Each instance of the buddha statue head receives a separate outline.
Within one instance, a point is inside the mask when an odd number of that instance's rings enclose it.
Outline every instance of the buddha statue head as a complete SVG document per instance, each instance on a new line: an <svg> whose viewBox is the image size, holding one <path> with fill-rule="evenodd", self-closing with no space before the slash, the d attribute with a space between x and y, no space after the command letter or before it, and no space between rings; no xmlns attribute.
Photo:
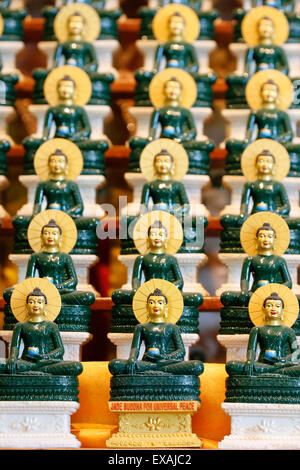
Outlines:
<svg viewBox="0 0 300 470"><path fill-rule="evenodd" d="M259 41L262 44L272 44L274 41L274 37L275 29L274 24L271 18L266 16L264 16L258 21L257 28L258 35Z"/></svg>
<svg viewBox="0 0 300 470"><path fill-rule="evenodd" d="M280 91L278 85L271 79L263 83L261 87L260 92L262 103L262 107L272 108L273 109L277 107L279 102L280 96Z"/></svg>
<svg viewBox="0 0 300 470"><path fill-rule="evenodd" d="M182 41L185 39L185 35L186 23L184 18L180 13L176 11L169 17L168 21L169 35L169 39L173 41Z"/></svg>
<svg viewBox="0 0 300 470"><path fill-rule="evenodd" d="M74 80L72 79L70 75L65 75L60 79L58 80L57 85L58 101L63 104L72 104L75 102L76 96L76 84Z"/></svg>
<svg viewBox="0 0 300 470"><path fill-rule="evenodd" d="M158 180L159 179L170 179L174 173L174 157L165 149L161 149L154 157L153 164L154 168L154 172Z"/></svg>
<svg viewBox="0 0 300 470"><path fill-rule="evenodd" d="M26 300L27 312L28 317L30 322L40 322L45 320L46 316L46 312L47 298L45 294L41 290L39 287L35 287L27 296Z"/></svg>
<svg viewBox="0 0 300 470"><path fill-rule="evenodd" d="M48 160L49 178L58 180L60 179L64 179L67 177L68 171L68 158L67 156L61 149L57 148L54 152L50 154Z"/></svg>
<svg viewBox="0 0 300 470"><path fill-rule="evenodd" d="M70 39L78 40L82 40L85 26L85 19L81 13L77 11L71 14L68 19L67 24L68 35Z"/></svg>
<svg viewBox="0 0 300 470"><path fill-rule="evenodd" d="M272 226L268 223L264 223L262 226L257 229L256 234L257 252L258 254L267 255L265 256L271 255L275 253L276 237L276 232Z"/></svg>
<svg viewBox="0 0 300 470"><path fill-rule="evenodd" d="M60 226L56 222L53 218L48 223L43 226L41 230L41 243L42 251L51 252L59 252L62 244L62 230Z"/></svg>
<svg viewBox="0 0 300 470"><path fill-rule="evenodd" d="M148 295L147 302L147 310L149 322L157 323L161 323L166 321L168 317L168 300L167 298L160 289L156 288L153 292Z"/></svg>
<svg viewBox="0 0 300 470"><path fill-rule="evenodd" d="M264 299L263 306L264 320L265 324L278 325L283 324L284 320L284 302L282 298L276 292L272 292L269 296Z"/></svg>
<svg viewBox="0 0 300 470"><path fill-rule="evenodd" d="M182 85L179 80L175 77L170 77L164 84L163 91L165 99L165 105L176 106L180 105L183 90Z"/></svg>
<svg viewBox="0 0 300 470"><path fill-rule="evenodd" d="M149 226L148 231L148 238L147 238L149 250L160 253L166 252L169 236L168 231L165 226L164 226L160 220L156 220Z"/></svg>
<svg viewBox="0 0 300 470"><path fill-rule="evenodd" d="M258 154L256 158L255 164L257 176L258 180L259 179L267 180L272 178L274 175L276 168L276 161L274 156L269 150L265 149Z"/></svg>

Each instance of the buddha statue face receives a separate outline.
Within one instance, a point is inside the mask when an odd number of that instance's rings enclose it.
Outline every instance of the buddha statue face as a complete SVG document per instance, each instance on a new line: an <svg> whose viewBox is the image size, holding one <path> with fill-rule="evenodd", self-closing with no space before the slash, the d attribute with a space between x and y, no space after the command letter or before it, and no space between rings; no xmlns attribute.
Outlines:
<svg viewBox="0 0 300 470"><path fill-rule="evenodd" d="M180 100L182 93L182 88L181 83L176 79L172 78L164 83L164 93L166 101L172 103L178 103Z"/></svg>
<svg viewBox="0 0 300 470"><path fill-rule="evenodd" d="M266 17L263 18L262 17L258 23L257 27L259 38L261 42L273 42L274 32L274 26L273 22L270 18Z"/></svg>
<svg viewBox="0 0 300 470"><path fill-rule="evenodd" d="M156 155L153 162L156 175L158 175L158 177L164 177L171 176L174 170L174 160L172 156L166 150L162 150L159 154Z"/></svg>
<svg viewBox="0 0 300 470"><path fill-rule="evenodd" d="M45 251L52 252L59 251L62 241L62 231L60 227L56 224L54 220L50 220L48 224L43 227L41 231L41 237L42 249Z"/></svg>
<svg viewBox="0 0 300 470"><path fill-rule="evenodd" d="M269 297L264 300L263 306L263 310L265 322L265 324L282 324L284 319L284 305L283 300L279 297L277 293L272 293Z"/></svg>
<svg viewBox="0 0 300 470"><path fill-rule="evenodd" d="M85 24L84 19L79 13L75 13L69 17L67 25L69 37L82 37L83 35L84 28Z"/></svg>
<svg viewBox="0 0 300 470"><path fill-rule="evenodd" d="M65 77L58 81L57 87L57 91L59 100L64 102L67 101L72 101L72 103L75 99L76 93L76 84L70 77L66 76Z"/></svg>
<svg viewBox="0 0 300 470"><path fill-rule="evenodd" d="M148 296L147 303L147 309L148 313L149 321L156 323L163 322L167 319L168 313L168 301L166 297L159 289L155 289L155 291Z"/></svg>
<svg viewBox="0 0 300 470"><path fill-rule="evenodd" d="M257 251L259 254L263 254L268 255L273 254L275 251L276 238L276 234L274 230L268 225L270 224L264 224L258 231L256 236L257 246Z"/></svg>
<svg viewBox="0 0 300 470"><path fill-rule="evenodd" d="M169 37L170 39L174 38L183 39L185 34L185 21L183 17L178 13L174 13L174 14L170 16L168 24L169 30Z"/></svg>
<svg viewBox="0 0 300 470"><path fill-rule="evenodd" d="M148 231L148 241L149 247L151 251L165 251L167 247L168 237L168 233L166 229L162 224L160 221L155 221L150 227Z"/></svg>
<svg viewBox="0 0 300 470"><path fill-rule="evenodd" d="M33 321L35 322L42 321L45 319L46 315L46 310L47 298L39 288L35 288L27 297L26 303L27 307L27 311L29 319L29 321Z"/></svg>
<svg viewBox="0 0 300 470"><path fill-rule="evenodd" d="M263 104L264 105L276 105L278 101L279 97L279 91L277 86L275 82L274 82L270 80L269 81L263 84L261 88L261 96Z"/></svg>
<svg viewBox="0 0 300 470"><path fill-rule="evenodd" d="M68 170L68 163L67 156L62 152L58 149L57 150L57 151L50 155L48 160L49 176L56 179L64 178L67 176Z"/></svg>
<svg viewBox="0 0 300 470"><path fill-rule="evenodd" d="M265 178L270 177L274 174L275 166L275 160L273 155L266 151L263 152L257 156L256 163L257 176L260 178Z"/></svg>

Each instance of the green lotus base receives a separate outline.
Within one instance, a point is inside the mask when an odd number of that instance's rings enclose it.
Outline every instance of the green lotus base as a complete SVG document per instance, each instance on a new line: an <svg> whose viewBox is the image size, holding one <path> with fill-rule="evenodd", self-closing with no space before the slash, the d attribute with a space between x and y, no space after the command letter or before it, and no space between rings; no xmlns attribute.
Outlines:
<svg viewBox="0 0 300 470"><path fill-rule="evenodd" d="M2 139L0 141L0 175L2 175L6 176L7 174L7 152L10 150L11 146L10 142L6 140Z"/></svg>
<svg viewBox="0 0 300 470"><path fill-rule="evenodd" d="M107 140L99 140L95 141L88 141L76 142L80 149L83 156L83 169L81 173L83 175L101 175L105 176L106 170L106 166L105 159L106 161L105 153L108 149L109 145ZM22 144L25 150L24 161L24 174L35 174L34 165L34 155L41 144L47 139L27 137L23 140Z"/></svg>
<svg viewBox="0 0 300 470"><path fill-rule="evenodd" d="M27 15L27 11L23 9L19 10L13 10L9 8L0 8L0 12L3 18L4 22L4 28L3 32L1 36L1 41L23 41L23 35L24 31L23 26L23 20Z"/></svg>
<svg viewBox="0 0 300 470"><path fill-rule="evenodd" d="M219 15L216 10L206 11L202 11L197 9L196 12L198 15L200 23L200 34L198 39L203 40L214 40L214 22ZM139 37L142 39L154 39L152 28L152 22L155 15L158 11L145 7L139 8L139 15L141 19L141 24Z"/></svg>
<svg viewBox="0 0 300 470"><path fill-rule="evenodd" d="M98 38L103 40L108 39L118 39L118 30L117 21L120 17L123 11L117 10L109 11L102 8L95 8L100 16L101 22L101 30L100 34ZM59 10L58 8L51 6L42 9L42 14L45 19L44 29L43 34L43 41L57 41L56 37L54 33L53 25L55 17Z"/></svg>
<svg viewBox="0 0 300 470"><path fill-rule="evenodd" d="M110 401L178 401L182 400L187 401L200 401L200 381L198 376L180 375L176 376L171 374L165 373L150 372L131 375L120 375L111 377L111 384Z"/></svg>
<svg viewBox="0 0 300 470"><path fill-rule="evenodd" d="M55 321L59 328L60 332L90 332L91 310L90 306L82 305L78 305L63 305L59 314ZM10 305L5 303L4 310L4 321L3 330L12 330L17 322L11 311Z"/></svg>
<svg viewBox="0 0 300 470"><path fill-rule="evenodd" d="M254 403L267 403L290 404L300 404L300 378L294 378L284 377L274 374L265 375L255 376L246 376L240 375L228 377L226 380L226 395L225 402Z"/></svg>
<svg viewBox="0 0 300 470"><path fill-rule="evenodd" d="M208 175L210 171L210 153L214 150L215 146L214 142L209 139L204 139L206 140L182 143L189 157L189 165L188 174ZM150 140L137 137L132 137L129 141L129 145L131 149L129 157L129 163L128 172L141 172L139 165L140 157L143 150Z"/></svg>
<svg viewBox="0 0 300 470"><path fill-rule="evenodd" d="M90 72L89 75L92 85L92 92L90 100L87 104L92 105L111 105L111 90L110 86L114 80L114 75L110 73L104 73ZM48 75L52 71L45 69L39 68L33 70L32 75L35 81L33 93L33 104L47 104L44 94L44 83Z"/></svg>
<svg viewBox="0 0 300 470"><path fill-rule="evenodd" d="M120 304L112 306L111 318L110 333L132 333L135 327L138 323L132 309L132 305L125 305ZM182 315L177 323L178 326L180 327L181 333L190 334L199 334L199 311L197 306L184 306Z"/></svg>
<svg viewBox="0 0 300 470"><path fill-rule="evenodd" d="M78 396L79 392L78 387L78 378L74 376L56 376L35 372L36 373L11 374L13 375L4 374L0 374L0 401L78 401Z"/></svg>

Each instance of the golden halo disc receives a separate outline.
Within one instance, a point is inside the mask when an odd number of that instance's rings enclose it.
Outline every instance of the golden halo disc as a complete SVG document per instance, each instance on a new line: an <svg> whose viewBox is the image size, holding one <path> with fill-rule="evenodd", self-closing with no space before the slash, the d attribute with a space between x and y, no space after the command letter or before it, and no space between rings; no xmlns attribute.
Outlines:
<svg viewBox="0 0 300 470"><path fill-rule="evenodd" d="M72 218L69 215L62 211L50 209L42 212L36 215L31 221L28 227L27 234L28 241L33 251L37 253L42 251L41 234L42 228L49 223L50 220L55 220L56 224L59 225L62 231L62 243L60 249L61 252L68 253L72 250L76 243L77 239L77 230L76 225Z"/></svg>
<svg viewBox="0 0 300 470"><path fill-rule="evenodd" d="M194 78L187 72L181 69L177 68L168 68L156 74L151 81L149 87L149 96L152 103L154 107L159 108L165 106L164 86L170 79L175 78L180 82L182 89L181 103L179 104L183 107L188 109L192 107L197 97L197 87Z"/></svg>
<svg viewBox="0 0 300 470"><path fill-rule="evenodd" d="M243 249L248 255L253 256L257 254L256 231L265 223L269 223L276 233L275 254L279 256L285 253L290 243L290 233L288 225L283 218L276 214L266 211L256 213L248 217L241 227L240 236L240 241Z"/></svg>
<svg viewBox="0 0 300 470"><path fill-rule="evenodd" d="M298 317L299 313L299 303L297 298L295 294L289 288L284 285L275 283L271 283L263 286L257 289L252 295L250 299L248 308L249 314L251 320L255 326L260 326L264 325L264 314L262 310L263 306L264 300L268 297L275 291L282 299L284 303L284 325L290 327L294 324Z"/></svg>
<svg viewBox="0 0 300 470"><path fill-rule="evenodd" d="M272 7L266 6L262 6L253 9L247 13L243 20L241 25L241 29L242 35L245 41L248 45L253 47L259 44L258 24L260 20L266 17L271 19L273 23L274 27L274 45L280 46L286 42L288 38L289 34L289 24L287 19L285 15L277 9Z"/></svg>
<svg viewBox="0 0 300 470"><path fill-rule="evenodd" d="M145 254L149 252L148 237L148 229L153 223L159 220L166 229L168 233L168 237L166 253L171 254L176 254L182 245L183 237L183 230L180 221L174 216L166 211L162 211L156 210L157 211L152 211L145 214L138 219L133 231L133 240L137 251L141 254Z"/></svg>
<svg viewBox="0 0 300 470"><path fill-rule="evenodd" d="M79 106L83 106L87 104L91 96L92 90L92 86L91 81L87 73L82 69L75 66L66 65L59 67L52 70L48 75L44 83L44 95L46 100L50 106L55 106L58 104L59 100L57 89L58 82L66 76L70 76L75 83L76 89L75 104Z"/></svg>
<svg viewBox="0 0 300 470"><path fill-rule="evenodd" d="M87 42L93 42L99 37L101 29L101 21L99 16L96 10L92 7L90 5L77 3L73 3L64 6L61 8L55 18L53 26L55 35L58 41L62 43L69 40L68 31L68 22L70 17L75 13L79 13L83 17L85 24L83 32L83 40Z"/></svg>
<svg viewBox="0 0 300 470"><path fill-rule="evenodd" d="M149 143L144 149L141 154L140 159L140 167L141 171L148 181L152 181L157 179L154 167L154 159L156 155L163 150L167 150L168 153L173 156L174 162L174 174L172 175L172 179L177 181L181 181L186 174L188 170L189 164L189 159L186 151L182 145L178 143L171 139L161 138L162 139L157 139Z"/></svg>
<svg viewBox="0 0 300 470"><path fill-rule="evenodd" d="M0 37L2 36L4 29L4 22L3 17L0 13Z"/></svg>
<svg viewBox="0 0 300 470"><path fill-rule="evenodd" d="M147 309L147 299L149 295L154 292L158 287L168 299L168 318L164 321L175 324L179 320L182 314L184 305L182 295L178 288L172 283L168 281L160 279L151 279L140 286L134 296L132 305L134 314L139 323L148 323L149 321Z"/></svg>
<svg viewBox="0 0 300 470"><path fill-rule="evenodd" d="M169 29L168 25L170 17L175 13L179 13L183 17L185 21L185 34L184 41L191 43L199 38L200 30L200 22L198 17L196 13L189 7L185 5L170 4L158 10L156 14L153 19L152 25L154 36L158 41L165 42L169 40Z"/></svg>
<svg viewBox="0 0 300 470"><path fill-rule="evenodd" d="M289 154L283 145L278 142L271 139L260 139L255 141L248 145L242 154L241 159L241 168L244 175L248 181L256 181L257 179L256 160L258 155L265 150L267 150L274 156L275 160L275 173L272 178L277 181L282 181L286 177L289 172L290 166L290 161Z"/></svg>
<svg viewBox="0 0 300 470"><path fill-rule="evenodd" d="M246 86L246 91L245 89L247 103L251 109L255 111L261 109L262 107L261 89L264 84L270 80L272 80L277 86L279 90L279 102L277 108L282 110L287 110L291 105L293 101L293 85L290 79L286 75L281 72L277 70L264 70L256 73L250 78Z"/></svg>
<svg viewBox="0 0 300 470"><path fill-rule="evenodd" d="M53 322L60 312L61 306L61 298L58 289L48 280L41 278L28 278L15 286L11 298L11 309L14 316L20 323L28 320L26 300L29 293L33 291L37 287L47 296L46 313L46 320Z"/></svg>
<svg viewBox="0 0 300 470"><path fill-rule="evenodd" d="M77 177L81 174L83 167L83 157L81 152L78 146L72 142L66 139L58 138L53 138L43 143L38 149L35 154L34 159L34 167L36 173L42 181L47 181L49 178L49 165L48 167L49 156L53 154L56 150L60 149L68 158L68 166L67 179L75 181Z"/></svg>

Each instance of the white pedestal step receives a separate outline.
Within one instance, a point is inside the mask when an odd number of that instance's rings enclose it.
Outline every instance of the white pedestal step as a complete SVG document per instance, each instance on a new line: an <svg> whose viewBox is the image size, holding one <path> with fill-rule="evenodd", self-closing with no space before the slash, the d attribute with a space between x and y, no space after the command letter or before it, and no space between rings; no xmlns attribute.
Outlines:
<svg viewBox="0 0 300 470"><path fill-rule="evenodd" d="M104 133L103 134L104 119L110 114L111 110L110 106L104 105L87 105L84 107L89 119L90 125L92 131L91 133L90 140L108 140ZM43 135L43 130L45 115L48 109L48 104L33 104L29 106L29 111L33 114L37 121L37 132L31 136L39 138ZM54 136L50 135L50 139Z"/></svg>
<svg viewBox="0 0 300 470"><path fill-rule="evenodd" d="M209 217L209 212L206 207L202 203L202 189L210 184L210 177L207 175L185 175L182 180L185 187L191 208L191 215L202 215ZM147 181L142 173L131 173L125 173L124 177L129 186L133 191L133 195L132 202L128 203L126 207L122 209L121 214L122 215L136 216L140 214L140 202L144 185Z"/></svg>
<svg viewBox="0 0 300 470"><path fill-rule="evenodd" d="M79 407L79 403L75 402L59 401L0 401L0 414L1 418L0 427L0 448L24 449L63 448L79 448L81 444L70 431L70 417Z"/></svg>
<svg viewBox="0 0 300 470"><path fill-rule="evenodd" d="M95 289L89 282L89 269L98 262L98 257L95 255L87 255L73 254L72 258L77 276L78 282L77 286L77 290L84 291L90 291L99 297L99 293ZM29 260L30 254L10 254L8 259L18 267L18 278L19 282L25 279L27 269L27 265Z"/></svg>
<svg viewBox="0 0 300 470"><path fill-rule="evenodd" d="M225 437L219 444L219 449L254 450L289 450L300 449L300 405L251 403L230 403L224 402L222 405L223 410L231 417L231 431L230 435Z"/></svg>
<svg viewBox="0 0 300 470"><path fill-rule="evenodd" d="M219 253L218 256L220 261L227 266L228 270L227 277L227 282L221 285L221 287L216 291L216 295L219 296L226 291L240 291L240 279L243 261L248 256L244 253ZM300 263L300 254L286 254L282 255L285 260L287 264L292 281L292 290L296 295L300 295L300 286L298 283L298 267Z"/></svg>
<svg viewBox="0 0 300 470"><path fill-rule="evenodd" d="M222 183L224 187L230 191L231 195L231 201L229 205L225 206L220 213L220 215L227 214L239 215L240 213L241 199L244 185L247 181L244 176L226 175L222 179ZM286 177L282 182L286 190L290 203L291 209L289 217L294 218L299 218L300 216L299 196L300 182L300 178L292 177ZM252 208L252 204L250 210L250 212Z"/></svg>
<svg viewBox="0 0 300 470"><path fill-rule="evenodd" d="M113 73L117 79L119 74L116 69L112 66L113 58L113 54L119 46L118 40L112 39L107 39L103 40L97 40L93 42L93 44L98 64L98 73ZM55 51L58 43L55 41L40 41L38 44L38 48L46 55L47 59L47 68L51 70L54 68L54 61ZM65 65L62 58L60 65Z"/></svg>
<svg viewBox="0 0 300 470"><path fill-rule="evenodd" d="M204 296L209 296L209 294L206 290L201 284L197 282L197 276L198 268L206 264L207 260L207 255L200 253L196 254L184 253L175 253L182 275L184 282L183 292L193 292L200 293ZM121 263L127 267L127 279L129 281L120 288L128 290L132 289L131 284L132 274L134 262L138 255L119 255L118 259Z"/></svg>
<svg viewBox="0 0 300 470"><path fill-rule="evenodd" d="M102 175L79 175L76 180L84 205L83 217L94 217L102 218L105 214L105 213L101 206L95 202L97 190L104 186L106 182L106 178ZM36 175L20 175L19 180L27 189L27 200L29 201L18 210L17 215L32 216L36 189L41 179Z"/></svg>
<svg viewBox="0 0 300 470"><path fill-rule="evenodd" d="M108 337L111 342L116 346L116 358L125 360L129 358L131 346L133 335L133 333L108 333ZM196 334L181 334L182 338L186 351L185 360L188 360L189 356L189 350L191 346L197 342L200 338L200 336ZM145 349L142 345L139 358L143 356Z"/></svg>
<svg viewBox="0 0 300 470"><path fill-rule="evenodd" d="M1 73L4 74L15 74L22 76L21 72L17 69L16 64L16 54L24 48L24 41L1 41L1 59L3 66Z"/></svg>
<svg viewBox="0 0 300 470"><path fill-rule="evenodd" d="M216 42L212 40L197 40L192 42L197 56L199 67L199 71L203 74L211 72L211 69L209 65L209 59L210 53L214 50L216 46ZM144 61L143 70L152 71L154 67L154 65L156 50L159 44L157 40L146 39L136 40L136 46L142 53L144 57ZM167 67L165 61L160 65L162 70Z"/></svg>
<svg viewBox="0 0 300 470"><path fill-rule="evenodd" d="M87 332L60 332L65 351L64 356L63 355L65 361L81 361L82 355L82 346L92 340L92 335ZM0 333L1 338L4 342L8 344L9 348L10 348L12 338L13 330L1 330Z"/></svg>
<svg viewBox="0 0 300 470"><path fill-rule="evenodd" d="M131 106L128 111L133 117L136 121L136 128L135 135L142 138L149 138L149 127L152 113L155 109L153 107ZM199 141L203 140L206 138L203 134L204 122L210 117L212 113L212 109L208 107L202 107L197 108L189 108L193 116L197 133L196 139Z"/></svg>

